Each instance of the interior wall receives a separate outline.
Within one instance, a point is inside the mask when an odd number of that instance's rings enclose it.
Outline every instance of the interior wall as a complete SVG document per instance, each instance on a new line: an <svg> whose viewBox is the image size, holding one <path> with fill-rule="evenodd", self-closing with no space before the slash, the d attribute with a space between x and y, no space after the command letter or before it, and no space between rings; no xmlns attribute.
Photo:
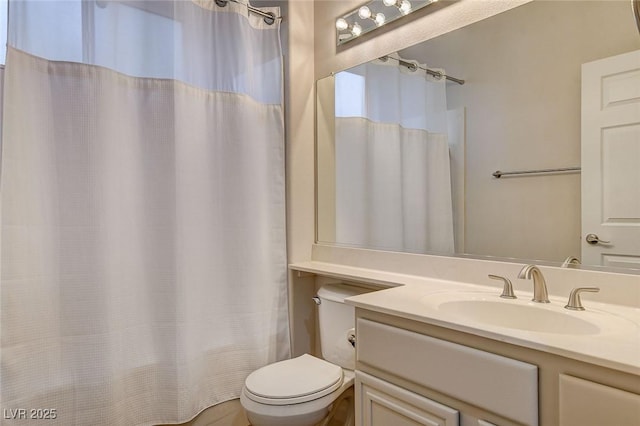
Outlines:
<svg viewBox="0 0 640 426"><path fill-rule="evenodd" d="M286 21L288 47L285 56L285 100L287 191L287 238L289 262L309 259L314 236L314 136L314 105L315 101L314 90L314 36L313 32L314 14L313 3L307 0L289 0Z"/></svg>
<svg viewBox="0 0 640 426"><path fill-rule="evenodd" d="M287 216L287 247L289 263L309 260L315 237L314 209L315 203L315 190L314 171L315 167L314 148L315 133L314 126L315 115L314 68L314 6L311 0L289 0L283 28L288 32L283 37L287 44L285 51L285 88L286 160ZM314 342L315 312L311 299L314 295L313 277L302 276L289 272L289 295L291 342L291 351L293 356L312 351Z"/></svg>

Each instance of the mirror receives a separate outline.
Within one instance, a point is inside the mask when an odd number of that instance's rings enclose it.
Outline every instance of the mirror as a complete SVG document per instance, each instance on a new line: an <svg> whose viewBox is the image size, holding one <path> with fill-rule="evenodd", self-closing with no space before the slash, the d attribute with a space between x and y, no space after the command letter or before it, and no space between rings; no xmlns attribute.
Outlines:
<svg viewBox="0 0 640 426"><path fill-rule="evenodd" d="M415 163L416 151L398 142L400 154L348 149L339 140L356 141L355 132L344 134L344 112L344 95L337 87L359 88L361 96L375 110L394 109L396 104L384 97L396 92L383 82L367 85L356 82L369 72L362 67L395 66L373 61L317 81L317 242L374 249L524 261L558 266L571 255L583 260L584 265L636 273L640 268L640 161L640 127L637 123L609 126L627 130L610 135L605 159L598 160L609 169L600 172L600 186L613 189L599 205L582 205L601 189L581 186L587 172L584 145L585 125L595 120L583 120L583 65L640 49L640 37L628 1L533 1L479 22L396 52L386 52L466 81L464 86L451 81L438 85L446 91L449 181L438 186L448 188L450 212L416 228L413 218L425 216L421 203L435 203L412 195L402 202L401 193L415 194L415 186L433 178L426 169L405 176L409 162ZM612 75L611 84L618 97L611 105L623 106L639 100L640 62L633 69ZM625 214L611 213L610 228L583 230L584 212L606 212L617 205ZM632 251L621 252L616 241L606 244L614 227L636 236L624 240ZM446 244L431 244L434 235L446 228L453 231ZM400 232L399 241L356 234L386 234ZM594 245L584 241L588 232L598 235L602 242ZM376 215L389 207L396 210L401 203L403 208L378 220ZM401 130L409 112L407 107L395 123ZM396 173L383 162L393 160L403 170ZM526 172L553 169L550 173L527 173L508 175L507 171ZM372 129L362 132L370 150ZM611 174L620 169L632 174L627 178ZM589 255L592 246L603 249L604 254ZM388 137L377 144L388 147L393 144ZM365 114L358 118L372 123L377 120ZM417 235L426 238L427 243L414 244ZM609 138L609 133L601 129L596 132ZM424 193L432 194L434 189L419 189ZM494 175L498 170L504 173L499 179ZM344 200L359 200L355 206ZM422 106L411 113L423 112Z"/></svg>

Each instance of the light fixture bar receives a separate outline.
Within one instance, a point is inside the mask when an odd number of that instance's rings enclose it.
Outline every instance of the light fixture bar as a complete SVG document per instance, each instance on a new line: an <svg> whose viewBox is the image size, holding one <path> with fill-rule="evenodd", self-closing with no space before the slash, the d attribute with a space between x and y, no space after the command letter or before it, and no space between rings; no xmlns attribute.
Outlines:
<svg viewBox="0 0 640 426"><path fill-rule="evenodd" d="M431 4L438 0L372 0L356 9L341 17L337 18L335 23L336 29L337 45L343 44L384 25Z"/></svg>

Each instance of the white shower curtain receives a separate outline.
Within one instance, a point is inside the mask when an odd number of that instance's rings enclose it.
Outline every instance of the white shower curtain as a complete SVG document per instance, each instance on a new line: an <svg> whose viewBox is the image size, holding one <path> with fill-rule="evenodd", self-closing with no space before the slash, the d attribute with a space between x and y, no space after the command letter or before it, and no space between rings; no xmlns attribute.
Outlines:
<svg viewBox="0 0 640 426"><path fill-rule="evenodd" d="M454 242L450 167L447 131L447 118L445 80L428 78L424 70L411 71L391 58L386 63L375 61L336 74L335 82L336 136L336 242L372 248L418 252L434 252L453 253Z"/></svg>
<svg viewBox="0 0 640 426"><path fill-rule="evenodd" d="M212 0L195 2L27 1L11 1L8 59L6 63L2 171L0 405L6 409L28 408L56 410L51 425L143 425L186 421L210 405L238 397L245 377L256 368L289 356L286 274L282 60L278 23L270 26L235 2L219 9ZM44 424L42 419L3 419L6 424Z"/></svg>

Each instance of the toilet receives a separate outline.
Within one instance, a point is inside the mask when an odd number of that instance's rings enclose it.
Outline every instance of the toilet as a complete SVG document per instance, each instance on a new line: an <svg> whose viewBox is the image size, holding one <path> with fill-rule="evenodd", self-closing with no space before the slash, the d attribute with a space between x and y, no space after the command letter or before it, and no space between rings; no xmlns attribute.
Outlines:
<svg viewBox="0 0 640 426"><path fill-rule="evenodd" d="M317 298L320 338L323 359L307 354L265 366L253 372L246 378L240 400L250 422L254 426L310 426L315 425L333 415L332 410L338 406L342 400L352 398L355 366L354 331L355 312L353 307L344 303L345 298L371 291L370 289L343 284L326 284L319 289ZM347 422L351 422L353 413L347 416Z"/></svg>

